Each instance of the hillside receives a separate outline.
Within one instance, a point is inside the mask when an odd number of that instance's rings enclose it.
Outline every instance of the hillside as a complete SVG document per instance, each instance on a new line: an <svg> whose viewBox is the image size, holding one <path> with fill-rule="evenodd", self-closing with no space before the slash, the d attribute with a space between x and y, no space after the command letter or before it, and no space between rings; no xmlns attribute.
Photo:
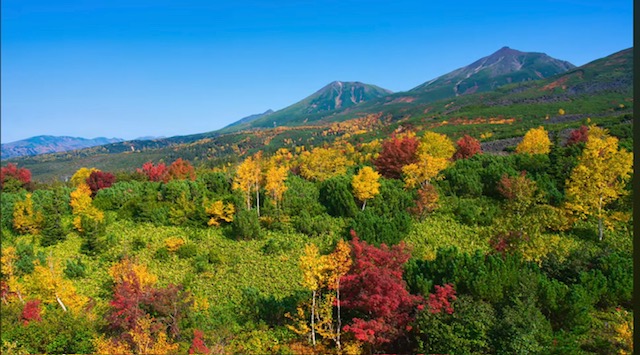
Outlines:
<svg viewBox="0 0 640 355"><path fill-rule="evenodd" d="M420 93L425 96L429 96L432 101L448 97L465 95L493 90L502 85L542 79L565 72L576 67L573 64L553 58L543 53L531 53L518 51L508 47L504 47L490 55L482 58L466 66L422 84L408 91Z"/></svg>
<svg viewBox="0 0 640 355"><path fill-rule="evenodd" d="M337 111L343 111L365 102L391 94L391 91L373 85L356 82L349 82L335 81L330 83L313 94L294 104L271 114L267 117L260 117L254 120L247 122L237 122L219 131L224 133L249 128L267 128L272 127L297 125L318 120Z"/></svg>
<svg viewBox="0 0 640 355"><path fill-rule="evenodd" d="M55 136L41 135L22 140L8 143L1 144L1 159L8 159L23 156L30 156L42 154L60 152L96 146L123 141L121 138L107 138L101 137L90 139L65 136Z"/></svg>

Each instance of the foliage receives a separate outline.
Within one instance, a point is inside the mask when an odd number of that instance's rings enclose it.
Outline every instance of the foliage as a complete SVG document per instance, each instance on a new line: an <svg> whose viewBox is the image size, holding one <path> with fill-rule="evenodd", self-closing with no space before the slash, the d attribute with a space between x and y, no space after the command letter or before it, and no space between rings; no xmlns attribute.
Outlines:
<svg viewBox="0 0 640 355"><path fill-rule="evenodd" d="M246 158L238 167L233 182L233 189L242 191L245 197L247 210L251 209L251 196L254 191L256 195L256 205L259 217L259 191L262 178L261 171L262 157L261 152L257 154Z"/></svg>
<svg viewBox="0 0 640 355"><path fill-rule="evenodd" d="M301 155L300 170L300 174L306 179L313 181L324 181L330 178L345 174L347 170L347 167L351 166L353 163L347 159L343 153L339 150L334 148L322 148L316 147L310 152L306 151Z"/></svg>
<svg viewBox="0 0 640 355"><path fill-rule="evenodd" d="M433 132L427 131L421 139L416 152L417 156L417 162L407 165L402 168L405 183L407 187L413 187L417 185L424 186L437 177L441 170L445 169L450 163L450 161L455 151L453 144L447 136Z"/></svg>
<svg viewBox="0 0 640 355"><path fill-rule="evenodd" d="M262 232L261 232L259 220L256 211L248 210L240 210L236 215L232 223L231 222L232 230L232 234L234 238L247 240L250 239L257 239L261 238Z"/></svg>
<svg viewBox="0 0 640 355"><path fill-rule="evenodd" d="M351 192L350 185L351 178L350 180L348 176L338 176L329 179L323 182L320 189L320 202L325 206L328 213L335 217L354 217L358 212L358 208L355 203L354 197Z"/></svg>
<svg viewBox="0 0 640 355"><path fill-rule="evenodd" d="M398 179L402 177L402 168L407 165L416 163L417 159L416 153L419 142L413 133L405 133L407 134L395 135L382 142L382 149L378 157L374 162L377 170L386 178L394 178Z"/></svg>
<svg viewBox="0 0 640 355"><path fill-rule="evenodd" d="M380 175L376 172L370 167L364 167L352 178L352 186L354 193L354 195L358 200L363 202L363 207L363 211L366 205L366 201L374 197L379 194L379 189L380 185L379 181Z"/></svg>
<svg viewBox="0 0 640 355"><path fill-rule="evenodd" d="M206 223L210 226L220 226L221 222L225 222L229 223L233 221L234 216L235 212L235 208L233 204L229 202L225 204L223 201L219 200L212 203L208 206L205 205L205 211L210 217L209 221Z"/></svg>
<svg viewBox="0 0 640 355"><path fill-rule="evenodd" d="M143 164L141 169L137 169L137 171L144 174L148 177L149 181L159 182L160 181L164 181L168 171L167 166L163 163L159 163L155 165L150 161Z"/></svg>
<svg viewBox="0 0 640 355"><path fill-rule="evenodd" d="M15 230L22 234L39 234L43 226L44 219L42 213L39 211L34 210L32 198L30 193L26 195L25 200L15 202L13 213L13 224Z"/></svg>
<svg viewBox="0 0 640 355"><path fill-rule="evenodd" d="M98 190L111 187L115 181L115 176L111 173L99 171L93 171L89 176L86 181L87 184L91 190L93 197L97 192Z"/></svg>
<svg viewBox="0 0 640 355"><path fill-rule="evenodd" d="M567 207L582 219L592 215L598 219L599 240L603 240L604 224L607 218L606 206L626 193L625 186L631 174L633 159L632 154L624 150L618 150L618 140L614 137L610 137L605 130L592 125L589 130L588 140L576 167L572 171L567 183Z"/></svg>
<svg viewBox="0 0 640 355"><path fill-rule="evenodd" d="M18 189L23 188L28 185L31 181L31 171L25 168L18 168L16 164L8 163L7 165L0 168L0 187L3 192L16 192Z"/></svg>
<svg viewBox="0 0 640 355"><path fill-rule="evenodd" d="M482 149L479 141L476 139L466 134L456 142L457 149L453 156L453 160L467 159L477 154L482 154Z"/></svg>
<svg viewBox="0 0 640 355"><path fill-rule="evenodd" d="M70 179L72 186L77 187L87 184L87 180L92 173L100 170L93 168L89 168L83 167L79 169L78 169Z"/></svg>
<svg viewBox="0 0 640 355"><path fill-rule="evenodd" d="M350 323L344 327L345 331L353 334L356 339L375 347L379 347L392 342L405 333L406 327L413 318L414 309L422 302L422 297L409 294L402 279L402 266L410 257L403 243L390 248L383 244L380 248L372 246L354 236L352 240L353 265L349 272L341 279L343 299L343 307L352 311L357 311L360 316L354 317Z"/></svg>
<svg viewBox="0 0 640 355"><path fill-rule="evenodd" d="M164 177L164 181L179 180L188 180L195 181L196 177L195 170L193 166L187 161L181 158L177 158L169 167L165 176Z"/></svg>
<svg viewBox="0 0 640 355"><path fill-rule="evenodd" d="M547 154L550 152L551 144L548 133L544 128L545 127L539 126L541 127L530 129L524 136L522 141L517 145L516 150L517 153L532 154Z"/></svg>
<svg viewBox="0 0 640 355"><path fill-rule="evenodd" d="M572 130L569 137L566 142L564 146L569 146L587 142L588 140L588 133L589 129L586 125L582 125L577 129Z"/></svg>

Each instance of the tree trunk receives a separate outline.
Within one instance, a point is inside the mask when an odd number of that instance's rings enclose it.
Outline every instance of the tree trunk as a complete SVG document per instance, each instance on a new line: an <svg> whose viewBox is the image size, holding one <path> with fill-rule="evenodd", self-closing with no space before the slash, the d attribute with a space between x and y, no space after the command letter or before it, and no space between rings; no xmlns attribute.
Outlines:
<svg viewBox="0 0 640 355"><path fill-rule="evenodd" d="M339 350L341 349L340 335L341 329L341 315L340 310L341 312L340 300L339 283L339 279L338 277L337 284L336 292L337 296L337 331L336 344Z"/></svg>
<svg viewBox="0 0 640 355"><path fill-rule="evenodd" d="M364 200L362 208L363 212L364 210L365 209L367 200Z"/></svg>
<svg viewBox="0 0 640 355"><path fill-rule="evenodd" d="M259 184L256 180L256 205L258 217L260 217L260 209L259 188Z"/></svg>
<svg viewBox="0 0 640 355"><path fill-rule="evenodd" d="M603 199L601 196L599 200L598 211L598 224L599 240L602 241L603 237L603 226L602 207L602 203Z"/></svg>
<svg viewBox="0 0 640 355"><path fill-rule="evenodd" d="M312 339L312 343L314 347L316 345L315 330L315 304L316 292L314 289L313 294L312 300L311 319L311 325Z"/></svg>

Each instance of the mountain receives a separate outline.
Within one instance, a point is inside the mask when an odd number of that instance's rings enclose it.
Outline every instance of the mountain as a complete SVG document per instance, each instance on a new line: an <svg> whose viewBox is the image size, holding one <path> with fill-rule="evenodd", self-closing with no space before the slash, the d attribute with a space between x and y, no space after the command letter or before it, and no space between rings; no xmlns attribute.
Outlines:
<svg viewBox="0 0 640 355"><path fill-rule="evenodd" d="M555 59L543 53L523 52L508 47L504 47L494 53L480 59L467 66L463 67L424 83L408 91L412 93L419 93L424 96L428 95L431 101L451 97L493 90L502 85L546 78L562 73L574 68L574 65L566 61Z"/></svg>
<svg viewBox="0 0 640 355"><path fill-rule="evenodd" d="M1 145L1 159L6 159L23 156L32 156L42 154L60 152L98 146L123 141L123 139L117 138L107 138L101 137L89 139L65 136L53 136L41 135L22 140L8 143Z"/></svg>
<svg viewBox="0 0 640 355"><path fill-rule="evenodd" d="M274 111L270 109L260 114L256 114L245 117L239 120L224 127L224 128L228 128L240 125L247 124L259 118L267 116L273 113L274 113Z"/></svg>
<svg viewBox="0 0 640 355"><path fill-rule="evenodd" d="M313 94L302 100L292 105L263 117L259 117L249 122L237 122L219 131L222 132L228 132L250 128L268 128L268 127L297 125L318 120L337 111L343 111L362 103L386 96L392 93L391 91L372 85L359 82L351 82L333 81Z"/></svg>

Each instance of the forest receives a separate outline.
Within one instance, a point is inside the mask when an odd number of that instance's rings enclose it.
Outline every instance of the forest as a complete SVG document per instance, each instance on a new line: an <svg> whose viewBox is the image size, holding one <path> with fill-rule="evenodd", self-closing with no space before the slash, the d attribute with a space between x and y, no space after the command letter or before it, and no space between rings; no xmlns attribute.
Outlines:
<svg viewBox="0 0 640 355"><path fill-rule="evenodd" d="M548 132L543 125L529 129L519 143L504 155L482 151L480 131L453 138L443 133L400 126L392 134L355 144L348 138L365 132L349 131L316 144L239 154L237 160L211 165L182 159L149 161L130 170L102 171L90 166L69 172L69 181L32 182L30 170L10 163L2 167L1 349L3 354L60 353L135 354L362 354L392 353L449 354L630 354L633 350L633 287L632 154L628 138L584 119L581 126L571 129L565 137Z"/></svg>

